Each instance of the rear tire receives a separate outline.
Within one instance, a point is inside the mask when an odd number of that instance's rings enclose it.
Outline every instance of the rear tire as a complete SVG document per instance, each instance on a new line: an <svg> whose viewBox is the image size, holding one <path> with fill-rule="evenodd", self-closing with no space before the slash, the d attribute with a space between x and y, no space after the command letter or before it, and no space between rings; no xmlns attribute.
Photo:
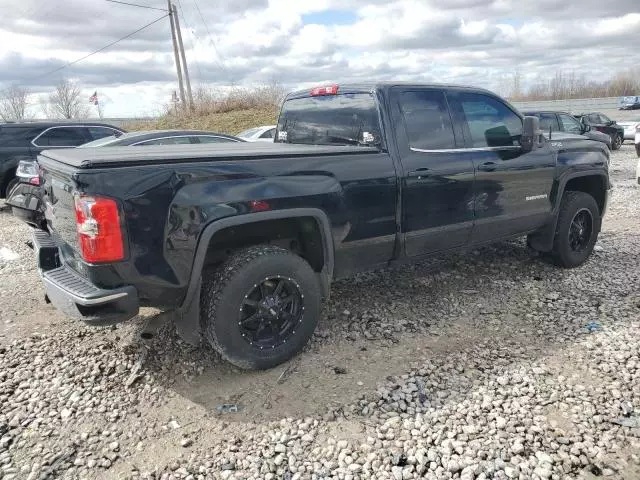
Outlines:
<svg viewBox="0 0 640 480"><path fill-rule="evenodd" d="M552 257L557 265L566 268L573 268L582 265L589 257L597 240L601 225L600 211L594 198L585 192L573 191L566 191L563 195L557 222Z"/></svg>
<svg viewBox="0 0 640 480"><path fill-rule="evenodd" d="M11 191L19 182L18 178L13 178L7 182L3 192L2 193L2 197L4 198L8 198Z"/></svg>
<svg viewBox="0 0 640 480"><path fill-rule="evenodd" d="M619 134L615 134L611 137L612 149L612 150L616 150L620 149L623 142L622 136Z"/></svg>
<svg viewBox="0 0 640 480"><path fill-rule="evenodd" d="M286 361L301 351L312 335L320 316L321 300L321 291L317 275L306 261L290 251L272 245L259 245L240 250L233 255L219 268L204 277L201 298L201 321L206 338L225 360L243 369L256 370L271 368Z"/></svg>

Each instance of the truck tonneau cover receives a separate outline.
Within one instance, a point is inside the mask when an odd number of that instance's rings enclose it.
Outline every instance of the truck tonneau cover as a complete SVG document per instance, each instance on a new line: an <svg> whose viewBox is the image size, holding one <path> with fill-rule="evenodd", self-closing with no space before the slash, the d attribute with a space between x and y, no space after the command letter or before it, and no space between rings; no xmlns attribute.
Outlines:
<svg viewBox="0 0 640 480"><path fill-rule="evenodd" d="M201 145L174 145L134 146L56 149L43 151L40 156L49 159L77 168L84 169L151 164L174 163L223 160L228 159L244 159L286 156L298 157L303 156L330 155L342 155L346 153L375 153L377 149L370 147L344 146L326 146L272 143L262 143L238 142Z"/></svg>

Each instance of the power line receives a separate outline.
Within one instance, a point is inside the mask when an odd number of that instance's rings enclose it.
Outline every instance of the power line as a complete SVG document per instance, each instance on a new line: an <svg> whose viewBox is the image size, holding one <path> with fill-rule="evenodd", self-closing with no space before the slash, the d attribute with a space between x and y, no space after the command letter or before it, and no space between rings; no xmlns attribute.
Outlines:
<svg viewBox="0 0 640 480"><path fill-rule="evenodd" d="M227 68L222 61L222 57L219 52L216 44L210 31L207 23L199 7L197 0L194 0L194 4L202 21L204 25L209 38L210 42L213 47L217 57L216 62L225 72L229 73Z"/></svg>
<svg viewBox="0 0 640 480"><path fill-rule="evenodd" d="M167 12L167 10L165 9L158 8L145 5L141 5L132 3L125 2L117 0L105 0L108 2L120 4L137 7L142 8Z"/></svg>
<svg viewBox="0 0 640 480"><path fill-rule="evenodd" d="M26 79L27 81L34 80L53 74L88 58L107 49L116 44L124 40L129 38L143 30L153 25L166 17L170 14L165 14L157 19L118 39L101 48L90 53L82 57L72 61L58 68L40 75Z"/></svg>

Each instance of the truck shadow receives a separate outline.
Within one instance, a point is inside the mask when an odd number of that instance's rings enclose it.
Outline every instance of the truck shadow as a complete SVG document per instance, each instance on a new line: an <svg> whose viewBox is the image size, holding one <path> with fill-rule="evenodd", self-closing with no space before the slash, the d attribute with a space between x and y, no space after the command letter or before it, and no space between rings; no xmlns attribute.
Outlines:
<svg viewBox="0 0 640 480"><path fill-rule="evenodd" d="M434 407L469 395L478 379L497 376L522 361L542 361L555 352L557 345L564 345L588 334L584 325L598 317L598 309L603 300L586 292L571 292L569 278L575 275L602 275L601 257L597 255L582 269L569 271L558 269L532 255L519 240L476 250L464 255L453 255L435 264L427 262L360 275L351 280L336 283L316 333L304 352L286 364L265 372L246 372L226 364L208 347L198 348L175 342L169 348L167 340L155 340L148 363L158 380L181 396L200 406L207 415L224 417L225 421L254 422L292 417L321 416L329 420L341 416L358 418L366 424L366 405L371 402L384 402L387 410L406 411L416 406L395 402L385 403L384 394L404 374L431 366L427 373L418 374L427 386L424 400ZM576 296L585 297L583 315L571 317L563 313ZM237 405L239 412L220 414L222 405ZM432 378L442 379L434 384Z"/></svg>

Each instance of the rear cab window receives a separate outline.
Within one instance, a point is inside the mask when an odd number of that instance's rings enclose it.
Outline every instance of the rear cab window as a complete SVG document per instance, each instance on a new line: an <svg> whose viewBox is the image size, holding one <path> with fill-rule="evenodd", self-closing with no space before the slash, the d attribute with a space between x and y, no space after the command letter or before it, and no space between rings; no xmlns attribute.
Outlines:
<svg viewBox="0 0 640 480"><path fill-rule="evenodd" d="M275 138L276 143L312 144L319 145L379 145L382 141L380 123L376 100L373 93L368 92L348 93L341 93L337 94L290 98L284 102L278 122Z"/></svg>

